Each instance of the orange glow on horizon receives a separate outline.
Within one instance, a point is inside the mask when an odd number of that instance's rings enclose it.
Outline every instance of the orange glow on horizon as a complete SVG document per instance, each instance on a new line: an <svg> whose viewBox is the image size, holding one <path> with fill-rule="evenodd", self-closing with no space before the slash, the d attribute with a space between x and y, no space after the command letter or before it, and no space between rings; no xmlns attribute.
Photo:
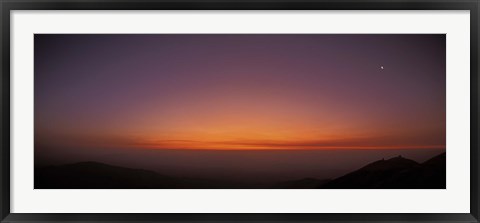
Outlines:
<svg viewBox="0 0 480 223"><path fill-rule="evenodd" d="M223 136L203 134L191 134L181 139L171 139L172 137L164 137L164 139L146 138L139 138L133 139L123 146L137 148L162 149L183 149L206 150L300 150L344 149L422 149L445 148L445 145L437 144L410 144L407 142L403 142L391 137L367 136L358 136L350 135L348 139L346 136L326 135L319 137L315 137L306 135L302 136L298 135L294 137L286 135L269 135L269 137L263 135L263 137L258 134L251 134L250 137L235 137L235 135L225 135ZM319 138L323 140L315 140Z"/></svg>
<svg viewBox="0 0 480 223"><path fill-rule="evenodd" d="M300 147L280 146L256 146L234 145L224 146L220 143L201 143L193 145L175 145L173 144L168 146L164 145L148 144L142 144L132 145L144 149L158 149L191 150L329 150L358 149L362 150L369 149L445 149L445 145L430 145L408 146L307 146Z"/></svg>
<svg viewBox="0 0 480 223"><path fill-rule="evenodd" d="M218 150L299 150L366 149L428 149L445 148L445 144L439 143L435 140L429 140L428 136L417 137L422 132L408 131L388 131L388 129L372 129L362 132L360 128L350 123L350 125L327 126L320 128L313 124L305 122L294 122L270 121L270 123L258 121L257 123L250 121L245 117L239 120L229 119L229 124L219 123L213 117L209 117L208 122L201 125L202 129L187 123L196 123L199 119L189 119L183 116L184 120L190 120L182 125L183 129L167 130L152 128L145 128L146 124L139 127L135 134L127 129L116 129L115 133L108 134L97 132L89 132L89 134L63 135L55 135L56 141L60 145L64 140L65 146L104 147L112 148L151 149ZM281 123L288 127L281 128Z"/></svg>
<svg viewBox="0 0 480 223"><path fill-rule="evenodd" d="M35 83L34 124L35 144L47 147L56 147L76 155L77 149L119 148L239 150L334 149L397 149L446 148L445 35L336 35L325 34L279 35L170 34L166 35L35 35Z"/></svg>

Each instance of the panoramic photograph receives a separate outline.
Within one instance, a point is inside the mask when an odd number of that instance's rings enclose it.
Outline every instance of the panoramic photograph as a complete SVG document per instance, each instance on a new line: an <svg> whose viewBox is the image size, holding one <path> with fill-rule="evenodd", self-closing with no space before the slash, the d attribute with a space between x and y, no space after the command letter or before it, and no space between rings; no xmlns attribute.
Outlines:
<svg viewBox="0 0 480 223"><path fill-rule="evenodd" d="M34 189L446 189L446 34L34 34Z"/></svg>

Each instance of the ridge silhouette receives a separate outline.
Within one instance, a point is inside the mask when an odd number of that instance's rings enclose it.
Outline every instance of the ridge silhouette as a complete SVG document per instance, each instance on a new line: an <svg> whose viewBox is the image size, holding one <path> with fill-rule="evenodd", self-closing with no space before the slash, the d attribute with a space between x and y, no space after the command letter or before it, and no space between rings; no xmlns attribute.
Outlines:
<svg viewBox="0 0 480 223"><path fill-rule="evenodd" d="M412 160L407 159L400 156L386 160L380 160L369 164L357 170L335 179L318 188L333 189L428 189L446 189L446 153L442 153L422 163L418 163Z"/></svg>
<svg viewBox="0 0 480 223"><path fill-rule="evenodd" d="M276 182L266 185L262 185L246 182L233 182L211 179L184 178L164 175L150 170L128 168L90 161L56 166L36 167L34 175L34 189L243 189L251 188L280 189L312 189L316 188L323 189L446 189L446 153L442 153L422 163L418 163L412 160L400 156L389 159L384 159L372 162L354 171L332 180L307 177L297 180Z"/></svg>

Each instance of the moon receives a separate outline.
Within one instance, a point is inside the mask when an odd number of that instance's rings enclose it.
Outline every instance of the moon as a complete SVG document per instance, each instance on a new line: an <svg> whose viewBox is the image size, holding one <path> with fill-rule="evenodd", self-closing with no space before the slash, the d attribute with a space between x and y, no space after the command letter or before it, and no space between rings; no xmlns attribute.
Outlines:
<svg viewBox="0 0 480 223"><path fill-rule="evenodd" d="M380 66L380 69L383 70L384 68L384 66Z"/></svg>

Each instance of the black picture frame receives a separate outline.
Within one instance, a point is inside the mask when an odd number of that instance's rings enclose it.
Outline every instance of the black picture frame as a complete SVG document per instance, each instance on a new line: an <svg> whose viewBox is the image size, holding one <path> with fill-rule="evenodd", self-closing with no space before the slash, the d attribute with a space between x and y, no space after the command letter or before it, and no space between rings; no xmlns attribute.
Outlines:
<svg viewBox="0 0 480 223"><path fill-rule="evenodd" d="M1 68L1 94L2 116L1 120L0 183L0 222L7 222L163 222L302 222L311 221L337 222L341 221L356 222L392 222L404 221L427 222L479 222L480 217L479 194L479 153L478 140L479 136L478 125L478 105L479 85L478 72L479 57L478 45L479 19L478 14L479 0L328 0L230 0L226 1L210 0L89 0L1 0L1 46L2 50L0 64ZM277 214L246 213L242 214L193 214L189 213L181 214L131 214L127 213L115 214L49 213L45 214L29 213L11 213L10 208L10 138L11 118L10 105L10 15L12 10L466 10L470 11L470 73L471 83L470 102L471 108L470 147L470 213L384 213L380 214L364 213L318 214L291 214L287 213Z"/></svg>

